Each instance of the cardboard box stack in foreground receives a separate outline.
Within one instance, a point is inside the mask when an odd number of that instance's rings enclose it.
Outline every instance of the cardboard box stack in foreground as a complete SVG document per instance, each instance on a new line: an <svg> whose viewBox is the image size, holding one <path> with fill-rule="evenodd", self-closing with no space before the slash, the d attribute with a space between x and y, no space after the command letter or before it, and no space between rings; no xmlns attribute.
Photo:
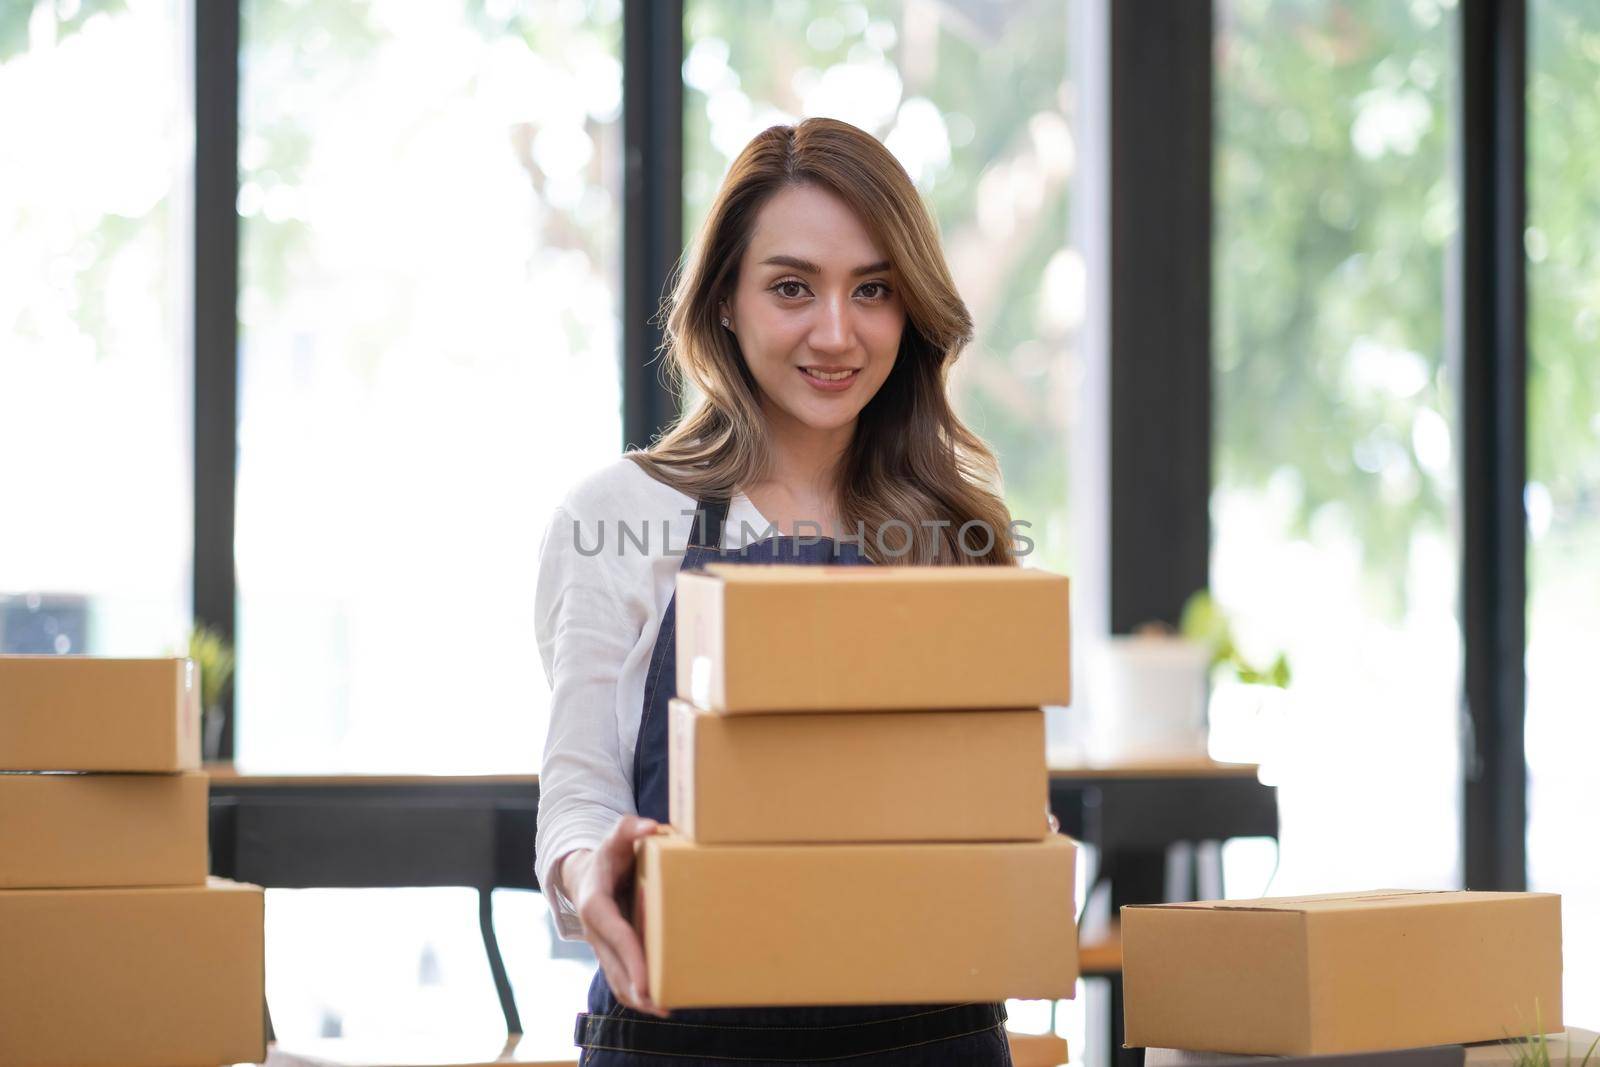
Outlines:
<svg viewBox="0 0 1600 1067"><path fill-rule="evenodd" d="M1456 1045L1563 1030L1560 897L1543 893L1378 890L1368 892L1124 907L1121 911L1126 1042L1131 1046L1221 1052L1303 1056L1388 1051L1436 1045Z"/></svg>
<svg viewBox="0 0 1600 1067"><path fill-rule="evenodd" d="M652 998L663 1007L949 1002L1072 997L1077 976L1073 842L1049 831L1043 706L1069 703L1068 580L1032 569L965 567L832 567L714 563L677 579L677 695L669 710L670 832L647 839L640 846L635 912L645 944Z"/></svg>
<svg viewBox="0 0 1600 1067"><path fill-rule="evenodd" d="M265 1059L263 1000L263 894L259 888L207 877L207 777L200 772L198 681L188 659L112 659L78 656L0 656L0 1067L206 1067Z"/></svg>

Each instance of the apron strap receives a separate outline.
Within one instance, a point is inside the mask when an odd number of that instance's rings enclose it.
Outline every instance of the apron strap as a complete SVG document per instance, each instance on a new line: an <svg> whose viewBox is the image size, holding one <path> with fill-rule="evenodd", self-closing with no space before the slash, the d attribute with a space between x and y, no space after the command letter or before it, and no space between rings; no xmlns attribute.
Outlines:
<svg viewBox="0 0 1600 1067"><path fill-rule="evenodd" d="M720 548L724 526L730 502L728 497L705 497L696 501L696 512L690 527L689 546L716 550Z"/></svg>

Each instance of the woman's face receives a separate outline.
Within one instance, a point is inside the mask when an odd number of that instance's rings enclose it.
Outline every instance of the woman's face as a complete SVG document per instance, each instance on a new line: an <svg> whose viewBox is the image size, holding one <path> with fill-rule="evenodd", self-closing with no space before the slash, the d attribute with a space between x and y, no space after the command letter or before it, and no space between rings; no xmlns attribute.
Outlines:
<svg viewBox="0 0 1600 1067"><path fill-rule="evenodd" d="M731 300L721 307L761 393L768 419L788 418L815 430L832 430L851 425L890 374L898 351L905 318L894 274L882 253L850 207L834 193L813 185L794 185L775 193L758 214Z"/></svg>

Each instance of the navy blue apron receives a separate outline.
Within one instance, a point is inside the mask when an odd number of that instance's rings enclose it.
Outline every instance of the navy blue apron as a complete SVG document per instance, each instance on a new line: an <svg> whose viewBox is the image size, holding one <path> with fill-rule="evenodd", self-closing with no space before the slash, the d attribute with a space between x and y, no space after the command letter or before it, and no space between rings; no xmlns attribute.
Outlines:
<svg viewBox="0 0 1600 1067"><path fill-rule="evenodd" d="M1003 1003L740 1008L677 1010L664 1020L621 1006L600 969L590 987L587 1012L578 1014L574 1041L582 1047L581 1067L641 1067L727 1061L770 1065L843 1060L851 1064L920 1067L954 1064L984 1067L1012 1064L1004 1031L1006 1015ZM668 820L667 702L675 695L675 595L666 608L648 670L632 777L637 813L665 824ZM785 536L764 539L739 550L720 549L729 500L719 498L698 500L681 569L695 569L708 562L871 565L855 543L826 538Z"/></svg>

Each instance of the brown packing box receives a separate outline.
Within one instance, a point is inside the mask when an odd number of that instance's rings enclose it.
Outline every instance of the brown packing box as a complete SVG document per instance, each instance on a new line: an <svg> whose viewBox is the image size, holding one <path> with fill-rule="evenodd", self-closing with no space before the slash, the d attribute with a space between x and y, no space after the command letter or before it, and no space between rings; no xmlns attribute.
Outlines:
<svg viewBox="0 0 1600 1067"><path fill-rule="evenodd" d="M1007 1031L1006 1035L1013 1067L1061 1067L1069 1062L1069 1052L1066 1039L1056 1034L1024 1034Z"/></svg>
<svg viewBox="0 0 1600 1067"><path fill-rule="evenodd" d="M701 845L667 832L641 841L635 907L646 951L651 997L664 1008L979 1001L1012 998L1071 998L1078 973L1074 901L1074 843L1060 834L1027 843L799 845Z"/></svg>
<svg viewBox="0 0 1600 1067"><path fill-rule="evenodd" d="M896 712L792 715L724 716L675 699L670 705L670 821L676 830L699 843L751 843L1039 840L1047 834L1048 779L1043 710Z"/></svg>
<svg viewBox="0 0 1600 1067"><path fill-rule="evenodd" d="M0 888L137 887L203 884L207 875L208 776L198 771L172 775L80 773L0 773Z"/></svg>
<svg viewBox="0 0 1600 1067"><path fill-rule="evenodd" d="M266 1053L263 1017L263 894L260 888L212 878L206 886L129 889L11 890L0 892L0 1067L208 1067L265 1060Z"/></svg>
<svg viewBox="0 0 1600 1067"><path fill-rule="evenodd" d="M1044 571L1014 567L900 566L814 566L771 564L710 564L702 571L684 571L677 578L677 695L708 709L725 712L832 711L1029 707L1070 704L1068 579Z"/></svg>
<svg viewBox="0 0 1600 1067"><path fill-rule="evenodd" d="M1540 1055L1532 1062L1525 1058L1524 1035L1507 1040L1461 1045L1426 1046L1419 1048L1307 1057L1269 1057L1169 1049L1146 1049L1143 1067L1533 1067L1533 1063L1547 1063L1554 1067L1579 1067L1600 1035L1577 1027L1541 1036L1540 1042L1548 1053L1548 1062Z"/></svg>
<svg viewBox="0 0 1600 1067"><path fill-rule="evenodd" d="M1537 1013L1546 1031L1561 1030L1562 984L1560 898L1554 894L1377 890L1364 893L1125 907L1121 911L1126 1044L1241 1053L1304 1055L1371 1051L1495 1040L1531 1030Z"/></svg>
<svg viewBox="0 0 1600 1067"><path fill-rule="evenodd" d="M200 769L198 672L187 658L123 659L76 656L0 656L0 770L45 771L171 772Z"/></svg>

